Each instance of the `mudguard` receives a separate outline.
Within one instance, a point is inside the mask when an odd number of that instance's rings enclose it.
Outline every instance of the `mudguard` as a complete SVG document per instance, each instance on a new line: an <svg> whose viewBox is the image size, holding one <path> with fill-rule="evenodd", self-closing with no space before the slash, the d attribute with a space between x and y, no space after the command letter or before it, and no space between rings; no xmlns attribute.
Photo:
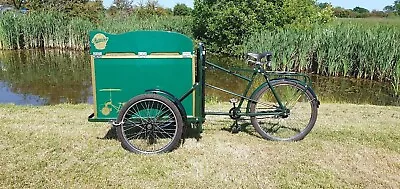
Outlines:
<svg viewBox="0 0 400 189"><path fill-rule="evenodd" d="M280 78L278 79L274 79L270 80L270 83L272 86L274 82L281 81L281 80L294 82L299 85L305 86L307 91L309 91L313 96L315 101L316 100L317 102L317 108L319 108L320 102L317 97L317 96L313 90L312 90L311 86L307 85L306 83L302 81L297 79L285 78L284 79ZM268 82L265 82L262 84L254 90L250 97L250 99L253 99L255 94L263 88L267 86L268 86ZM246 111L249 112L250 112L250 102L251 104L250 100L247 105Z"/></svg>
<svg viewBox="0 0 400 189"><path fill-rule="evenodd" d="M158 89L152 89L144 91L147 93L151 93L160 95L167 98L168 99L175 104L178 108L182 116L184 122L187 123L187 114L185 109L183 105L179 99L175 97L175 96L170 93L169 92Z"/></svg>

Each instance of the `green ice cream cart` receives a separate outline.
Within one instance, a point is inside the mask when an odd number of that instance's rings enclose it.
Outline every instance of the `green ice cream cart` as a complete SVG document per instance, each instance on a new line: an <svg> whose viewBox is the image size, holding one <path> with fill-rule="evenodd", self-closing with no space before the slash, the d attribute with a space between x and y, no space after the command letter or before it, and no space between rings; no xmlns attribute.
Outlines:
<svg viewBox="0 0 400 189"><path fill-rule="evenodd" d="M232 132L238 132L241 128L238 121L245 117L250 118L252 125L263 138L271 140L288 141L295 141L303 139L312 129L316 121L319 102L311 87L311 80L307 75L291 72L268 71L271 63L272 53L248 53L246 61L249 65L249 69L239 70L248 74L243 74L223 68L206 60L206 51L203 44L194 45L193 41L188 37L179 33L164 31L136 31L120 34L111 34L100 31L91 31L90 36L90 47L94 113L89 116L88 120L92 122L111 122L117 132L118 138L125 149L134 153L150 154L168 152L177 148L189 128L194 128L201 132L206 115L225 115L233 118ZM249 82L241 95L206 83L205 72L209 69L215 69L235 76ZM230 100L233 106L225 112L205 112L205 87L225 92L239 98ZM266 81L251 91L255 78L261 74Z"/></svg>

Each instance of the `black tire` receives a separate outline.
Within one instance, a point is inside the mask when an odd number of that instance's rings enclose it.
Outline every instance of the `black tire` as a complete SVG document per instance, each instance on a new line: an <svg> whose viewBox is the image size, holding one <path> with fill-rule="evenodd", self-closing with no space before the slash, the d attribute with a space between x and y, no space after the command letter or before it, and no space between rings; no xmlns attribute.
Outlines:
<svg viewBox="0 0 400 189"><path fill-rule="evenodd" d="M117 119L117 123L124 123L120 126L117 126L117 134L122 146L128 151L140 154L152 154L169 152L175 149L179 146L184 124L181 114L176 105L166 98L156 94L144 94L135 97L125 104L120 111Z"/></svg>
<svg viewBox="0 0 400 189"><path fill-rule="evenodd" d="M279 105L271 90L267 85L258 91L255 92L251 97L255 102L249 101L250 105L250 113L271 112L275 112L276 115L269 115L251 116L251 122L258 133L265 139L277 141L296 141L301 140L311 131L315 124L317 118L318 104L319 106L316 96L308 88L296 82L282 79L280 80L271 81L272 86L276 92L282 103L289 111L284 111L280 110Z"/></svg>

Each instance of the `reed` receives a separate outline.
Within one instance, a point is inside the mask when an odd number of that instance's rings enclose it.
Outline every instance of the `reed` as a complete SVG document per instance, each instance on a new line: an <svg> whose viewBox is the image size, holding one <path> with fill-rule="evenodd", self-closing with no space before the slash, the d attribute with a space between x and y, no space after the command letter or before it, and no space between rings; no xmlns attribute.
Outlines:
<svg viewBox="0 0 400 189"><path fill-rule="evenodd" d="M42 48L50 48L69 49L82 50L88 48L88 31L97 29L112 33L121 33L136 30L158 30L173 31L185 34L191 36L192 21L191 17L178 17L166 16L162 17L154 16L143 18L135 16L128 16L108 17L104 18L100 24L96 25L87 20L80 18L70 18L61 13L53 12L31 12L24 14L17 12L6 12L0 16L0 49L19 49Z"/></svg>
<svg viewBox="0 0 400 189"><path fill-rule="evenodd" d="M394 72L391 82L392 85L396 96L400 96L400 59L399 59L396 64L394 68Z"/></svg>
<svg viewBox="0 0 400 189"><path fill-rule="evenodd" d="M82 19L74 18L69 18L61 13L53 12L29 12L29 14L24 14L17 12L6 12L0 16L0 39L1 49L21 49L40 48L83 49L88 47L87 40L88 42L87 31L93 29L94 25L90 22Z"/></svg>
<svg viewBox="0 0 400 189"><path fill-rule="evenodd" d="M395 71L398 63L400 50L400 23L392 21L387 23L360 21L346 22L342 20L326 25L315 25L306 29L286 28L273 31L262 31L254 34L247 39L244 45L244 52L261 52L267 50L274 52L274 70L296 71L311 72L321 75L334 76L345 76L383 81L391 81L396 83L400 78L400 74Z"/></svg>

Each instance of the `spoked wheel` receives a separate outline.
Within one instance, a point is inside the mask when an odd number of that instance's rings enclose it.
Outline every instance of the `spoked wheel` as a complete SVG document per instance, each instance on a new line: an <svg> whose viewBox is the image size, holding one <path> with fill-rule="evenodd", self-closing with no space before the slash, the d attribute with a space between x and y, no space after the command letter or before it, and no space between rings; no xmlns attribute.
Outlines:
<svg viewBox="0 0 400 189"><path fill-rule="evenodd" d="M122 123L121 126L117 126L117 135L123 147L128 150L135 153L148 154L162 153L172 151L178 147L182 134L183 125L184 125L181 114L177 107L169 100L162 96L154 94L145 94L135 97L125 104L123 108L120 111L117 121L118 123Z"/></svg>
<svg viewBox="0 0 400 189"><path fill-rule="evenodd" d="M287 80L279 80L273 81L271 83L277 96L285 108L281 109L271 89L267 86L255 93L252 97L252 99L258 102L250 102L250 113L257 113L264 115L251 116L251 121L257 132L265 139L280 141L295 141L302 140L311 130L316 122L317 116L318 102L313 94L304 86L295 82Z"/></svg>

